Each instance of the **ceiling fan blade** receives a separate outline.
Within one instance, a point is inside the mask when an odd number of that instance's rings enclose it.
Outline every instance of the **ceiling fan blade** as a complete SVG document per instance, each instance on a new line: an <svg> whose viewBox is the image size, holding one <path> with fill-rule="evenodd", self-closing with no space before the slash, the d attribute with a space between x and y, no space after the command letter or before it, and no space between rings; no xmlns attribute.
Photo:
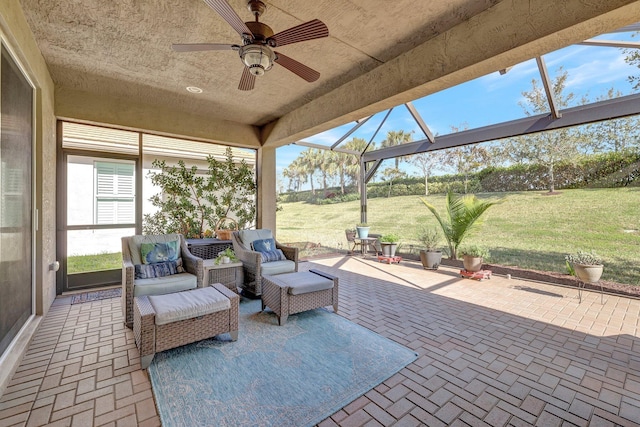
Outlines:
<svg viewBox="0 0 640 427"><path fill-rule="evenodd" d="M244 66L242 74L238 88L239 90L246 91L252 90L254 88L255 80L255 76L250 72L248 67Z"/></svg>
<svg viewBox="0 0 640 427"><path fill-rule="evenodd" d="M277 55L276 56L275 62L297 75L302 78L308 82L312 82L316 81L320 77L320 73L305 65L287 56L277 52L273 52Z"/></svg>
<svg viewBox="0 0 640 427"><path fill-rule="evenodd" d="M278 33L270 38L276 41L276 46L283 46L289 44L330 36L327 26L321 21L315 18L314 20L301 24Z"/></svg>
<svg viewBox="0 0 640 427"><path fill-rule="evenodd" d="M202 43L188 43L186 44L172 44L172 49L177 52L184 52L203 51L226 50L233 50L234 45L224 44Z"/></svg>
<svg viewBox="0 0 640 427"><path fill-rule="evenodd" d="M220 15L224 19L241 35L246 34L253 36L252 32L250 30L239 16L228 3L227 1L223 0L204 0L204 2Z"/></svg>

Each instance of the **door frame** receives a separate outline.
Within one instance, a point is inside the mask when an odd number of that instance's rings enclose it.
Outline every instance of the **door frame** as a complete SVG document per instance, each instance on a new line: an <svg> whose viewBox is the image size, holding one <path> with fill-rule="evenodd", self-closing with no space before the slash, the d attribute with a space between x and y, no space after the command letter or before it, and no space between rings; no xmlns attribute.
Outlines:
<svg viewBox="0 0 640 427"><path fill-rule="evenodd" d="M121 269L116 269L74 274L70 279L68 274L67 251L67 231L93 229L97 230L127 228L135 228L136 234L140 234L142 219L141 207L142 172L140 156L115 153L63 148L63 127L64 121L59 120L57 124L57 141L58 141L56 182L58 191L57 200L57 228L56 249L59 266L56 276L56 292L59 296L64 292L121 284ZM133 161L135 174L135 197L134 201L135 209L135 223L102 225L90 224L68 226L67 221L68 200L67 193L67 164L69 156L79 156L106 159Z"/></svg>

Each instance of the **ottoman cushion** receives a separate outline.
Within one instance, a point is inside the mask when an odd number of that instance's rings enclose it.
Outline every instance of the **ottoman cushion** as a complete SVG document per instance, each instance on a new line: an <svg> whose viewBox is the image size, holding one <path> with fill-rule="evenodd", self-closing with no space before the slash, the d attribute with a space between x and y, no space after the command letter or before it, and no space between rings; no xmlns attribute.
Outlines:
<svg viewBox="0 0 640 427"><path fill-rule="evenodd" d="M230 308L230 301L227 297L212 287L206 287L183 292L163 295L149 296L149 300L155 312L155 325L162 325L201 316Z"/></svg>
<svg viewBox="0 0 640 427"><path fill-rule="evenodd" d="M277 280L287 284L289 287L288 293L292 295L296 295L319 291L330 289L334 286L333 281L326 278L310 272L299 272L295 273L281 274L277 276Z"/></svg>

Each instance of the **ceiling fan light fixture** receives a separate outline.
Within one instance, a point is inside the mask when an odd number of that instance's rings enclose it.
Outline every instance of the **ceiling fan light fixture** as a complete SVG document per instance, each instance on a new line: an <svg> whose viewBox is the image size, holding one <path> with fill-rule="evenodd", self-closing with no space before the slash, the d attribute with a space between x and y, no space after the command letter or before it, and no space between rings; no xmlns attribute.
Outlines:
<svg viewBox="0 0 640 427"><path fill-rule="evenodd" d="M265 75L263 74L272 68L275 59L275 55L271 49L267 46L255 43L240 47L239 54L244 64L248 67L252 75L259 76Z"/></svg>

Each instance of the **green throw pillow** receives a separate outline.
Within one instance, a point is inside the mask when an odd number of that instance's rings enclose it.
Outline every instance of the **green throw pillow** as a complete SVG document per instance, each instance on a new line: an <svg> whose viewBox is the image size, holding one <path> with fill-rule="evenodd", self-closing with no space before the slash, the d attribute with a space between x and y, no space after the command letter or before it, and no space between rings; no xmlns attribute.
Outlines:
<svg viewBox="0 0 640 427"><path fill-rule="evenodd" d="M171 261L176 261L178 257L179 240L173 241L162 243L141 243L141 256L143 264L150 264Z"/></svg>

